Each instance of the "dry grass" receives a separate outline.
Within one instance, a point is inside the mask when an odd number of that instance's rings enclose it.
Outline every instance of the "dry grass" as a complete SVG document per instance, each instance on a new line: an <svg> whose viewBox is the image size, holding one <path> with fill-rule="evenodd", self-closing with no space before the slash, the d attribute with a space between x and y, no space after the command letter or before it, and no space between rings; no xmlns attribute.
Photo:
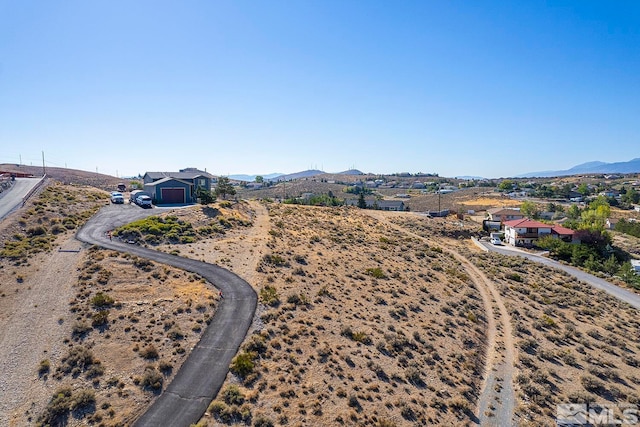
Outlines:
<svg viewBox="0 0 640 427"><path fill-rule="evenodd" d="M65 418L83 395L82 390L92 390L93 404L84 406L81 413L73 413L69 420L98 425L120 425L130 423L168 383L200 336L215 309L218 294L210 284L188 273L115 252L93 248L77 253L57 252L58 244L65 249L79 249L82 245L71 238L77 227L108 199L108 193L85 187L62 185L54 182L31 199L24 208L3 221L0 236L2 248L9 242L27 239L29 228L42 227L47 245L36 247L30 246L18 256L0 257L0 319L4 332L3 342L17 345L2 351L12 354L12 360L2 360L12 371L3 377L3 387L19 387L15 394L8 388L0 404L11 425L25 425ZM19 313L26 329L16 329L13 313ZM24 337L33 342L31 346L23 346ZM23 361L17 366L12 365L15 357ZM55 395L63 396L62 400L50 399ZM15 401L14 395L23 396L21 401ZM58 224L60 232L53 232Z"/></svg>
<svg viewBox="0 0 640 427"><path fill-rule="evenodd" d="M215 310L217 296L213 287L194 275L169 267L146 262L138 258L107 250L91 249L87 254L78 275L75 298L69 304L74 319L68 347L87 349L99 360L103 374L78 376L60 370L63 361L52 361L53 379L61 385L93 388L98 406L88 421L105 421L107 426L131 422L171 379L199 338ZM107 318L96 325L96 315L102 313Z"/></svg>
<svg viewBox="0 0 640 427"><path fill-rule="evenodd" d="M456 261L443 254L439 247L429 247L420 241L387 227L354 208L317 208L270 204L271 230L267 251L258 268L259 274L256 284L264 304L261 309L262 325L247 339L238 362L248 369L238 376L230 375L224 388L237 384L253 417L267 417L277 424L348 425L408 425L423 424L462 425L470 422L482 376L485 323L482 305L468 276L461 272ZM241 405L233 405L220 397L210 406L211 423L241 421Z"/></svg>
<svg viewBox="0 0 640 427"><path fill-rule="evenodd" d="M483 374L487 327L485 313L475 285L458 262L441 248L458 251L474 262L496 284L511 316L518 353L518 419L521 424L549 425L557 402L580 399L636 403L639 395L640 365L637 312L557 271L495 255L478 254L466 245L469 236L477 235L480 226L473 222L378 213L405 229L405 233L354 208L319 208L274 204L263 207L243 202L182 209L170 213L200 229L214 222L239 224L189 244L159 244L157 249L224 265L251 282L262 299L253 331L246 340L221 391L201 424L237 423L305 425L471 425ZM20 421L36 420L56 389L71 402L87 396L80 391L92 388L95 403L81 420L107 425L130 422L170 380L215 309L215 292L196 276L110 251L93 249L80 256L68 313L58 320L68 331L63 352L39 355L31 370L34 381L46 382L48 393L32 397L32 408ZM7 313L29 294L26 290L41 273L33 264L47 253L0 261L0 313ZM46 205L33 204L1 230L4 241L34 224L47 226L63 213L63 201L47 201ZM78 215L104 203L100 197L74 205ZM83 355L93 363L85 367L73 361ZM429 238L432 244L411 236L412 232ZM75 394L67 396L65 387L71 387ZM60 187L73 194L73 187Z"/></svg>
<svg viewBox="0 0 640 427"><path fill-rule="evenodd" d="M574 402L625 403L638 404L640 396L640 344L638 311L608 295L589 286L560 271L519 258L508 257L493 253L480 253L465 242L451 240L452 247L473 261L496 285L509 312L516 342L518 374L515 379L518 399L517 418L519 425L543 426L553 424L556 414L556 404ZM429 237L435 233L424 222L408 216L395 219L396 223Z"/></svg>
<svg viewBox="0 0 640 427"><path fill-rule="evenodd" d="M528 425L548 425L555 415L556 404L570 402L603 402L639 404L640 395L640 338L637 333L640 324L637 310L561 272L526 261L494 255L474 255L474 261L498 286L510 312L518 351L518 368L521 374L516 378L519 400L518 416Z"/></svg>

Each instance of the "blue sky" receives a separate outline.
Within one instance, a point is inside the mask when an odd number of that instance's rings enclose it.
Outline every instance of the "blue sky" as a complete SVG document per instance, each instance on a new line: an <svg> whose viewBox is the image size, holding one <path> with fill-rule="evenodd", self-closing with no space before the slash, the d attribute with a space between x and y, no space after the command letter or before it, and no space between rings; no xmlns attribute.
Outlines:
<svg viewBox="0 0 640 427"><path fill-rule="evenodd" d="M43 150L47 164L124 176L195 166L215 174L293 172L315 167L334 173L354 166L368 173L431 172L446 176L472 175L501 178L531 171L566 168L588 161L625 161L640 156L640 4L636 1L377 1L373 0L201 1L0 1L0 163L41 164Z"/></svg>

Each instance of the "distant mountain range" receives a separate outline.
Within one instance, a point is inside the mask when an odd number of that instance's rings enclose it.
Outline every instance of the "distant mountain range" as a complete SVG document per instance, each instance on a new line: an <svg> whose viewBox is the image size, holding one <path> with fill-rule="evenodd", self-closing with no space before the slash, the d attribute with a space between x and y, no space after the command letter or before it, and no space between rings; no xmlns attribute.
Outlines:
<svg viewBox="0 0 640 427"><path fill-rule="evenodd" d="M241 174L229 175L228 178L241 181L253 182L257 176L262 176L267 181L288 181L301 178L313 177L319 175L326 174L328 173L320 170L312 169L289 174L276 173L261 175L255 175ZM336 173L334 173L340 175L362 175L363 173L358 170L353 169Z"/></svg>
<svg viewBox="0 0 640 427"><path fill-rule="evenodd" d="M260 175L261 174L253 175L241 174L229 175L228 178L234 180L242 181L253 182L257 176L262 176L265 180L269 180L274 179L280 176L285 175L281 173L274 173L270 174Z"/></svg>
<svg viewBox="0 0 640 427"><path fill-rule="evenodd" d="M617 174L640 173L640 158L636 158L629 161L624 162L604 163L606 162L595 161L584 163L565 170L534 172L519 175L516 177L523 178L544 177L565 176L581 174Z"/></svg>

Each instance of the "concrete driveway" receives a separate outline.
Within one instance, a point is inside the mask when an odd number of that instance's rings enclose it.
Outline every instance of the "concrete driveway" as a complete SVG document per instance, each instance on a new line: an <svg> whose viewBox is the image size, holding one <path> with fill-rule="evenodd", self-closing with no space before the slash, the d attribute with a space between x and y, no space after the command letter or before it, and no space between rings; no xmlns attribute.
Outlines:
<svg viewBox="0 0 640 427"><path fill-rule="evenodd" d="M488 251L500 253L505 255L522 257L538 263L562 270L582 281L596 288L604 291L618 299L625 302L640 310L640 295L615 285L605 280L574 267L566 265L538 254L534 254L506 245L496 246L480 240L479 244L485 247Z"/></svg>
<svg viewBox="0 0 640 427"><path fill-rule="evenodd" d="M219 304L214 316L197 344L164 392L158 397L147 411L135 422L134 426L188 426L198 421L206 410L209 403L217 394L228 372L230 364L251 325L257 304L257 295L248 283L236 275L218 266L149 249L136 245L122 243L116 240L110 241L105 232L130 222L158 213L156 209L142 209L134 205L109 205L103 208L85 224L76 236L80 241L131 254L199 274L223 292L224 298Z"/></svg>

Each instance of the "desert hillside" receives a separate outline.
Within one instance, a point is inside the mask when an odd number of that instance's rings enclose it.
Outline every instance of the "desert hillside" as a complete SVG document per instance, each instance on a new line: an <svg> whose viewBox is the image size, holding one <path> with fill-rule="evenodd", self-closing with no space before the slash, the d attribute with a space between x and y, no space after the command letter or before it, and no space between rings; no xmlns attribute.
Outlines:
<svg viewBox="0 0 640 427"><path fill-rule="evenodd" d="M263 306L260 315L261 323L248 338L236 362L244 361L251 367L230 375L221 395L210 407L210 424L243 420L243 407L255 417L281 425L407 425L441 423L446 426L471 423L482 381L486 325L482 304L474 285L455 260L443 253L442 248L400 232L354 208L330 209L272 204L268 206L270 219L270 241L258 267L260 275L256 284ZM242 397L229 400L229 393Z"/></svg>
<svg viewBox="0 0 640 427"><path fill-rule="evenodd" d="M4 374L0 379L0 424L12 426L37 425L129 425L168 384L213 316L219 296L214 287L195 275L132 256L83 245L73 237L78 228L100 207L108 202L108 193L95 188L51 182L32 197L23 208L5 219L0 225L0 365ZM224 224L213 236L205 232L201 236L213 242L221 237L233 238L235 221L240 221L243 229L252 226L247 211L212 206L208 209L220 213L215 222ZM170 210L157 211L164 216L170 215Z"/></svg>
<svg viewBox="0 0 640 427"><path fill-rule="evenodd" d="M257 291L260 301L254 322L219 393L198 425L205 426L232 425L351 425L355 426L472 425L513 414L518 425L546 426L554 422L556 404L566 402L604 402L637 404L640 397L640 341L636 310L552 268L507 256L481 252L469 239L478 235L479 225L466 219L428 218L410 213L389 213L346 207L324 208L255 201L219 202L206 206L154 210L154 215L113 231L113 237L162 251L222 265L246 279ZM107 191L53 181L0 225L0 341L1 384L0 419L1 425L128 425L164 390L215 312L220 297L212 285L189 273L116 252L82 245L72 237L85 220L108 201Z"/></svg>

